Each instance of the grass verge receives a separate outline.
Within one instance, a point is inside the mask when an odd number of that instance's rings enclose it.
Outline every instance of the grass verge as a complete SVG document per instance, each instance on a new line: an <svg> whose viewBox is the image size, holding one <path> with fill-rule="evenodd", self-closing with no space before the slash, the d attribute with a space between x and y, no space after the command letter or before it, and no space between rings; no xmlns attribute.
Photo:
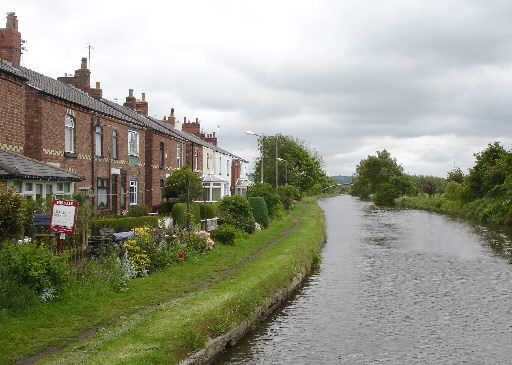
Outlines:
<svg viewBox="0 0 512 365"><path fill-rule="evenodd" d="M43 362L72 363L162 363L176 362L191 352L200 348L208 338L221 334L231 326L244 319L273 292L283 286L304 266L309 265L324 236L324 229L322 213L314 200L306 200L280 221L274 222L269 228L231 246L217 245L213 251L177 266L142 279L136 279L129 282L129 290L124 293L109 292L99 293L95 292L62 298L58 301L36 306L28 313L20 317L0 317L0 350L2 361L9 363L21 358L44 351L50 346L69 347L60 354L46 358ZM289 227L293 226L297 217L301 217L299 227L284 240L266 250L258 257L222 280L204 289L199 289L205 281L211 280L224 271L239 264L269 242L281 236ZM96 326L101 326L101 330L89 338L74 344L78 335Z"/></svg>

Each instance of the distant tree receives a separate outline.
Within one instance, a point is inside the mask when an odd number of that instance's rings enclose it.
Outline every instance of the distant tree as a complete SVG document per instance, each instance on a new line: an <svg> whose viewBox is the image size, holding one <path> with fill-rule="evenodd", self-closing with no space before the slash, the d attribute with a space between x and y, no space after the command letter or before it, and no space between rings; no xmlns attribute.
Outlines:
<svg viewBox="0 0 512 365"><path fill-rule="evenodd" d="M263 157L264 182L276 187L276 143L277 141L278 153L277 157L286 161L278 161L278 185L283 185L287 179L289 185L297 187L302 194L312 194L328 185L331 180L327 178L326 174L324 170L321 156L316 151L309 148L305 142L293 137L278 134L274 136L264 136L259 138L258 141L260 152ZM256 161L254 175L255 181L259 181L261 174L261 157Z"/></svg>
<svg viewBox="0 0 512 365"><path fill-rule="evenodd" d="M465 176L460 167L455 167L455 168L447 173L447 175L446 180L455 182L461 185L464 185L465 181Z"/></svg>
<svg viewBox="0 0 512 365"><path fill-rule="evenodd" d="M430 181L423 187L423 191L429 196L430 199L435 194L437 186L432 182Z"/></svg>
<svg viewBox="0 0 512 365"><path fill-rule="evenodd" d="M368 156L367 158L360 161L356 168L356 173L353 180L352 190L352 194L365 199L376 192L379 185L386 183L391 183L392 179L403 174L403 168L397 163L396 159L391 157L390 153L386 149L376 152L377 156Z"/></svg>
<svg viewBox="0 0 512 365"><path fill-rule="evenodd" d="M185 165L184 166L170 174L165 183L163 196L176 202L185 202L187 195L187 178L189 185L189 192L191 200L200 198L202 196L203 190L201 179L191 170L189 166Z"/></svg>

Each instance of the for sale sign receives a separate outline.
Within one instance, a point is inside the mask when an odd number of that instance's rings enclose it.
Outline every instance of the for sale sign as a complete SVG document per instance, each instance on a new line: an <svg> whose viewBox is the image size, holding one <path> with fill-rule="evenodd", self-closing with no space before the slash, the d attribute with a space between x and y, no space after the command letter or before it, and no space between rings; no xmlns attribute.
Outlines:
<svg viewBox="0 0 512 365"><path fill-rule="evenodd" d="M78 202L74 201L66 200L53 200L52 207L50 225L50 231L58 233L73 234L75 233L76 218L78 205Z"/></svg>

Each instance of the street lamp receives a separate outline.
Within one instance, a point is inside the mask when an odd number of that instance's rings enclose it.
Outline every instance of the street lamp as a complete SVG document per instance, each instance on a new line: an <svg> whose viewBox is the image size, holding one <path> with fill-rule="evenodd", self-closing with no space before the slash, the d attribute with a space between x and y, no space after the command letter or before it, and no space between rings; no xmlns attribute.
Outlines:
<svg viewBox="0 0 512 365"><path fill-rule="evenodd" d="M287 164L288 166L287 160L280 158L276 158L280 161L284 161L286 163L285 168L285 185L288 185L287 180Z"/></svg>
<svg viewBox="0 0 512 365"><path fill-rule="evenodd" d="M261 182L263 185L263 147L261 150ZM262 136L253 132L248 130L247 132L246 130L246 134L249 135L260 137L262 137Z"/></svg>

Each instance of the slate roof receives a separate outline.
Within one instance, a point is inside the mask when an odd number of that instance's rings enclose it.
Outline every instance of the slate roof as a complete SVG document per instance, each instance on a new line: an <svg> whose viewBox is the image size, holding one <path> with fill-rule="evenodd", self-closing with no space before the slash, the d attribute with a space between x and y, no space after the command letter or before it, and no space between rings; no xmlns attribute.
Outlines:
<svg viewBox="0 0 512 365"><path fill-rule="evenodd" d="M81 106L97 112L101 114L121 120L141 127L152 128L160 132L179 140L189 140L196 144L201 145L245 162L249 162L248 161L221 148L205 141L194 135L174 128L170 124L152 117L146 117L126 107L102 98L103 99L97 100L81 90L73 86L34 71L24 67L19 69L14 68L4 61L0 61L0 71L8 73L28 81L28 85L49 95Z"/></svg>
<svg viewBox="0 0 512 365"><path fill-rule="evenodd" d="M177 134L183 138L191 141L195 143L211 149L218 152L223 153L247 163L248 161L236 155L210 143L200 138L193 134L179 130L173 127L168 123L151 117L147 117L155 123L168 129Z"/></svg>
<svg viewBox="0 0 512 365"><path fill-rule="evenodd" d="M28 80L28 85L47 94L66 101L82 106L99 113L108 116L133 124L141 126L145 125L139 121L124 114L108 105L107 104L95 99L76 87L72 86L24 67L20 67L20 74Z"/></svg>
<svg viewBox="0 0 512 365"><path fill-rule="evenodd" d="M182 141L183 139L182 137L161 125L157 123L155 123L152 119L145 117L137 112L125 106L116 103L106 99L101 98L100 101L129 117L136 120L147 127L151 128L157 131L170 136L175 139Z"/></svg>
<svg viewBox="0 0 512 365"><path fill-rule="evenodd" d="M18 179L41 180L75 181L80 181L84 180L84 177L33 159L13 153L8 151L0 150L0 179Z"/></svg>
<svg viewBox="0 0 512 365"><path fill-rule="evenodd" d="M24 80L27 80L25 76L17 69L13 67L8 63L5 61L0 59L0 70L7 73L17 77Z"/></svg>

